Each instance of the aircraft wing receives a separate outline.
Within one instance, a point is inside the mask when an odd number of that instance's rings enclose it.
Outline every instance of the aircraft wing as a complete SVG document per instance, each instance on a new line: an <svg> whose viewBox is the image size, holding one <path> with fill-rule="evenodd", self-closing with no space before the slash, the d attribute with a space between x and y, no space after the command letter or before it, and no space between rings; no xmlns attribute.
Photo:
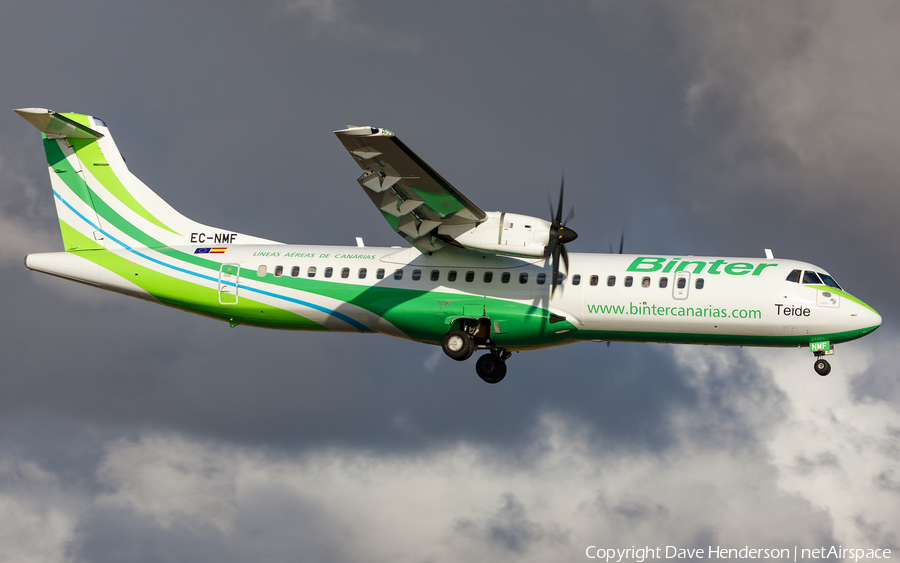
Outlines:
<svg viewBox="0 0 900 563"><path fill-rule="evenodd" d="M453 241L452 237L437 233L441 226L477 224L486 220L487 214L473 203L388 130L371 127L349 127L334 133L364 172L357 181L394 230L422 252L432 252Z"/></svg>

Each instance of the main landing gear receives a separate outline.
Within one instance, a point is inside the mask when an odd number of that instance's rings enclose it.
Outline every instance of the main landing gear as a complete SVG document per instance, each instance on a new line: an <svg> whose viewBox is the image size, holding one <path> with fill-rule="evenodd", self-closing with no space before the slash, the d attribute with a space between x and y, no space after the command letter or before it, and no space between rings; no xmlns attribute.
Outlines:
<svg viewBox="0 0 900 563"><path fill-rule="evenodd" d="M475 321L464 322L461 329L451 330L442 338L442 348L445 354L454 360L463 361L471 357L477 348L489 348L488 339L490 328L488 319L484 318ZM496 384L504 378L507 372L506 361L512 354L504 349L490 348L490 352L481 356L476 363L476 373L487 383Z"/></svg>

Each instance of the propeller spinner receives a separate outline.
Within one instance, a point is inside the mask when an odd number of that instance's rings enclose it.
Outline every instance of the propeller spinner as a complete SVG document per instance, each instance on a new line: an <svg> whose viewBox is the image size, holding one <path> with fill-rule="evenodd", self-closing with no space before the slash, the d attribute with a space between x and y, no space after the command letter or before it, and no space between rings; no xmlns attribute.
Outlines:
<svg viewBox="0 0 900 563"><path fill-rule="evenodd" d="M561 180L559 202L555 214L550 201L551 225L548 245L545 249L545 257L551 258L553 267L551 299L559 282L559 263L561 258L565 266L566 275L568 275L569 264L565 244L574 241L578 236L575 231L565 226L574 216L574 206L570 211L564 222L562 216L564 190L564 175Z"/></svg>

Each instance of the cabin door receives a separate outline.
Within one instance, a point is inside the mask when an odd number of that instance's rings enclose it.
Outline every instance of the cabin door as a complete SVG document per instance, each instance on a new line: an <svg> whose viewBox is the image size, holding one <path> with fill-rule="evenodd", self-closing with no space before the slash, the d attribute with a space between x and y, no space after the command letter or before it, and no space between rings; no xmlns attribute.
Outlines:
<svg viewBox="0 0 900 563"><path fill-rule="evenodd" d="M237 264L222 264L220 268L218 284L218 302L223 305L233 305L238 303L239 272L241 267Z"/></svg>

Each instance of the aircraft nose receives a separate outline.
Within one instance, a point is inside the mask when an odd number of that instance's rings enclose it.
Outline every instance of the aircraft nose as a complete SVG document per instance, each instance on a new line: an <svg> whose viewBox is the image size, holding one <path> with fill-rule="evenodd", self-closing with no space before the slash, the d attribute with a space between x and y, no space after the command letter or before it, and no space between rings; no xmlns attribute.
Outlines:
<svg viewBox="0 0 900 563"><path fill-rule="evenodd" d="M860 332L860 337L873 332L882 325L882 317L874 309L863 303L859 314Z"/></svg>

